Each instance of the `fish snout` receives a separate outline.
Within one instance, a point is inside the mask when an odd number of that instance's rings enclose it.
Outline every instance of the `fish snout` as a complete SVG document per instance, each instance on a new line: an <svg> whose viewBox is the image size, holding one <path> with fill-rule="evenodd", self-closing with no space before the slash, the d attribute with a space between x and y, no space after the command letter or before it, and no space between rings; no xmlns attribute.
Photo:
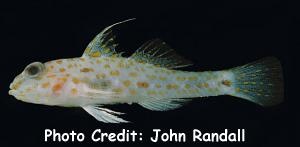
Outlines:
<svg viewBox="0 0 300 147"><path fill-rule="evenodd" d="M16 83L14 82L10 84L9 87L10 89L8 93L10 93L8 94L14 96L16 92L18 87Z"/></svg>
<svg viewBox="0 0 300 147"><path fill-rule="evenodd" d="M20 86L22 84L22 80L15 79L10 85L9 88L12 90L17 90Z"/></svg>
<svg viewBox="0 0 300 147"><path fill-rule="evenodd" d="M11 95L17 91L22 83L23 83L23 80L21 76L19 76L21 75L17 76L9 86L10 90L9 91L10 96Z"/></svg>
<svg viewBox="0 0 300 147"><path fill-rule="evenodd" d="M9 87L11 90L16 90L16 85L13 83L11 83Z"/></svg>

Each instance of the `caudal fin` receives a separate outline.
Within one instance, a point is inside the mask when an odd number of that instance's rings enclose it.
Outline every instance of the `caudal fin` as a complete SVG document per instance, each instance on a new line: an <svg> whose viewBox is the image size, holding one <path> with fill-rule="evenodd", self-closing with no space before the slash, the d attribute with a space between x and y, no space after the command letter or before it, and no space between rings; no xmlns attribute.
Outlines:
<svg viewBox="0 0 300 147"><path fill-rule="evenodd" d="M283 82L282 71L281 66L279 60L273 57L267 57L260 60L241 66L230 69L234 75L233 87L234 85L234 92L229 95L231 95L245 99L256 103L263 106L270 106L275 105L283 101Z"/></svg>

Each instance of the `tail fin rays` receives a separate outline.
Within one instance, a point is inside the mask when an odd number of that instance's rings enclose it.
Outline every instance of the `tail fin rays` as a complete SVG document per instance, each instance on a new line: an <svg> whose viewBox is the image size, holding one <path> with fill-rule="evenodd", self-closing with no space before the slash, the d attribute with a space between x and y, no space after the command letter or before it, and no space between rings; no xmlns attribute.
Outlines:
<svg viewBox="0 0 300 147"><path fill-rule="evenodd" d="M283 87L283 82L282 71L281 66L279 60L273 57L267 57L262 59L255 62L231 69L234 75L234 80L233 84L235 88L233 93L230 94L230 95L243 98L250 101L254 102L263 106L270 106L275 105L283 101L283 94L284 96Z"/></svg>

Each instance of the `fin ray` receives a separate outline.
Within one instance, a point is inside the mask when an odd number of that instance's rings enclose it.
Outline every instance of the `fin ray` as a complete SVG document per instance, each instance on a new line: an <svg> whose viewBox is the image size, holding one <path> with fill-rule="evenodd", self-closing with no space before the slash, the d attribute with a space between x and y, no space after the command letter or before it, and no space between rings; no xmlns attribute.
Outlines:
<svg viewBox="0 0 300 147"><path fill-rule="evenodd" d="M161 99L155 98L154 98L141 102L138 103L138 104L145 108L150 109L148 110L159 111L166 111L175 109L180 107L185 103L191 100L189 99L184 99L168 98Z"/></svg>
<svg viewBox="0 0 300 147"><path fill-rule="evenodd" d="M152 64L156 66L163 67L171 69L189 66L193 64L189 61L180 56L164 42L162 40L158 39L154 39L149 41L148 41L141 46L130 58L136 60L137 62L146 63Z"/></svg>
<svg viewBox="0 0 300 147"><path fill-rule="evenodd" d="M83 93L79 96L83 97L100 98L107 98L118 97L120 93L112 91L111 84L111 82L112 81L99 79L92 81L88 79L82 79L81 82L85 83L83 89L84 89L84 93Z"/></svg>
<svg viewBox="0 0 300 147"><path fill-rule="evenodd" d="M283 82L282 71L280 63L277 58L271 57L267 57L258 61L231 69L234 74L235 79L234 84L235 88L234 92L229 95L231 95L243 98L247 100L251 101L263 106L270 106L275 105L283 101L284 94L283 89Z"/></svg>
<svg viewBox="0 0 300 147"><path fill-rule="evenodd" d="M99 121L107 123L127 123L130 121L127 121L115 115L120 115L125 113L117 112L106 108L102 108L99 106L93 105L89 105L87 106L86 106L81 107L96 119Z"/></svg>
<svg viewBox="0 0 300 147"><path fill-rule="evenodd" d="M99 57L104 57L117 56L121 56L121 54L118 54L115 50L116 46L118 45L115 41L115 36L112 32L112 27L116 26L116 25L130 21L136 19L134 18L130 19L128 19L111 25L102 30L88 45L85 50L82 56Z"/></svg>

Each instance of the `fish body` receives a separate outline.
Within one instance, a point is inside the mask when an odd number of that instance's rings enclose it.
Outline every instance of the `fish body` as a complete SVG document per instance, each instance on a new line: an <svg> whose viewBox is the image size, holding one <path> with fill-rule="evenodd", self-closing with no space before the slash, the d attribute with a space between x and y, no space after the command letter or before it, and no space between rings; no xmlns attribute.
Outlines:
<svg viewBox="0 0 300 147"><path fill-rule="evenodd" d="M42 97L38 95L35 97L36 103L51 105L66 106L70 106L75 107L93 104L137 103L153 98L185 98L211 96L225 94L227 89L222 82L230 80L230 71L223 71L191 72L172 70L155 66L151 64L137 62L127 58L106 57L100 58L81 58L62 59L46 62L45 66L47 73L41 78L39 83L37 86L38 93L46 94ZM22 94L30 93L33 88L25 88Z"/></svg>
<svg viewBox="0 0 300 147"><path fill-rule="evenodd" d="M111 28L116 25L130 20L127 20L122 22L114 24L106 28L99 34L94 39L87 47L83 55L77 58L61 59L50 61L45 63L35 62L27 66L23 72L17 76L11 85L9 93L18 99L23 101L37 104L52 105L67 107L81 107L98 120L104 122L115 123L128 122L116 116L122 114L102 107L107 104L132 103L137 103L148 109L158 111L164 111L178 108L188 101L192 100L192 98L222 95L230 95L242 98L259 104L265 106L274 105L282 101L283 93L281 69L279 61L272 57L267 58L242 66L230 69L218 71L192 72L176 70L178 68L191 65L191 62L179 56L167 45L163 41L156 39L149 41L144 44L130 57L126 58L115 52L115 48L114 37L111 32Z"/></svg>

